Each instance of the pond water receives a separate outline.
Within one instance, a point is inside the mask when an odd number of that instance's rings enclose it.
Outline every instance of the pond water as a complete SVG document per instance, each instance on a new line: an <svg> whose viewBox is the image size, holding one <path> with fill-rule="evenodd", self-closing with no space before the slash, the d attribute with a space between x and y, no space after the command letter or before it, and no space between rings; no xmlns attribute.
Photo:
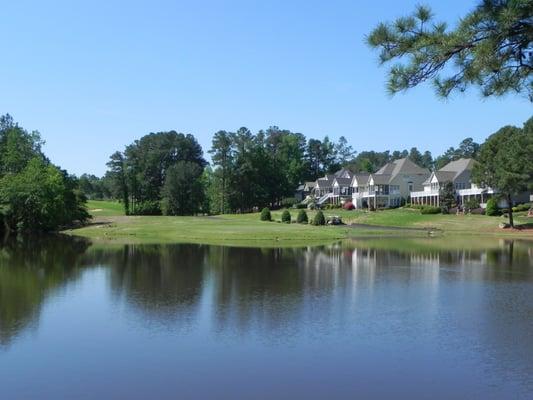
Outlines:
<svg viewBox="0 0 533 400"><path fill-rule="evenodd" d="M533 244L526 241L451 239L403 239L379 238L297 249L236 248L201 245L94 245L79 239L52 237L11 241L0 247L0 399L116 398L190 399L327 398L533 398Z"/></svg>

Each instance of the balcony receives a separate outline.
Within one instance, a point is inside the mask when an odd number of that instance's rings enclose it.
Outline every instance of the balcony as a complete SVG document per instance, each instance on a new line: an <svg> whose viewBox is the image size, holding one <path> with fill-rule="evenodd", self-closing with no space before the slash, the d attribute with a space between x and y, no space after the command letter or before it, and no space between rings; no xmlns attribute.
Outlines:
<svg viewBox="0 0 533 400"><path fill-rule="evenodd" d="M439 190L426 190L424 191L416 191L410 192L410 194L411 198L416 197L435 196L439 195Z"/></svg>

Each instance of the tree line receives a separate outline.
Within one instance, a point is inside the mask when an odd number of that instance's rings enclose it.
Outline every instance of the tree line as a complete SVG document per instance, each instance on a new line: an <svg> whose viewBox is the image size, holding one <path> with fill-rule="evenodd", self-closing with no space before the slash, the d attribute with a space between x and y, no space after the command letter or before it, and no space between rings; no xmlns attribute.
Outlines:
<svg viewBox="0 0 533 400"><path fill-rule="evenodd" d="M244 126L235 131L219 131L214 134L209 152L212 161L209 166L204 158L202 148L193 136L174 131L153 133L147 135L111 155L106 175L101 179L91 175L82 175L79 180L80 188L88 196L95 199L112 198L121 200L128 215L183 215L249 212L266 206L277 207L291 202L295 189L305 181L314 181L318 178L345 168L355 172L374 172L388 162L405 157L428 169L440 168L447 163L462 157L475 158L481 146L470 137L462 141L457 148L451 147L443 154L434 159L430 151L421 151L414 147L409 150L385 151L365 151L357 153L343 135L335 142L327 136L322 139L308 138L303 134L273 126L254 133Z"/></svg>
<svg viewBox="0 0 533 400"><path fill-rule="evenodd" d="M83 193L78 189L78 179L52 164L42 151L43 142L38 131L29 132L18 125L9 114L0 116L0 231L49 231L79 223L85 222L89 217L85 205L86 199Z"/></svg>

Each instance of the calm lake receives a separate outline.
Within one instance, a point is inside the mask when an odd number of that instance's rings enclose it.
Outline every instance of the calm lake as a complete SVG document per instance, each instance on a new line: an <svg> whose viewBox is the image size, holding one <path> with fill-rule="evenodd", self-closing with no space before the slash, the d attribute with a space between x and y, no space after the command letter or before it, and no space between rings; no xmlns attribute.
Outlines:
<svg viewBox="0 0 533 400"><path fill-rule="evenodd" d="M409 398L446 399L533 398L533 243L527 241L451 239L368 239L325 246L291 249L236 248L201 245L93 245L81 239L50 237L12 241L0 246L0 399L116 398L189 399Z"/></svg>

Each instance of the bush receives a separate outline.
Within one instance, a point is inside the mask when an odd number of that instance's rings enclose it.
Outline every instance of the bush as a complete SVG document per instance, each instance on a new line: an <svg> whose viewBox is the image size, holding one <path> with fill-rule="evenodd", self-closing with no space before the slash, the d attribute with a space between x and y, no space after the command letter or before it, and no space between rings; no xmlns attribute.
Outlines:
<svg viewBox="0 0 533 400"><path fill-rule="evenodd" d="M272 214L270 214L270 209L269 211L268 207L266 207L261 210L261 221L272 221Z"/></svg>
<svg viewBox="0 0 533 400"><path fill-rule="evenodd" d="M269 209L270 208L264 207L261 212L260 219L262 221L270 221L272 220L271 213Z"/></svg>
<svg viewBox="0 0 533 400"><path fill-rule="evenodd" d="M281 219L282 222L290 224L291 222L291 215L289 211L287 210L285 210L282 212Z"/></svg>
<svg viewBox="0 0 533 400"><path fill-rule="evenodd" d="M326 221L326 220L322 211L318 211L315 216L313 220L313 225L318 226L325 225Z"/></svg>
<svg viewBox="0 0 533 400"><path fill-rule="evenodd" d="M317 208L317 204L313 202L312 202L307 205L307 209L311 210L315 210Z"/></svg>
<svg viewBox="0 0 533 400"><path fill-rule="evenodd" d="M351 210L355 209L355 208L352 202L349 201L347 202L343 205L343 208L346 210Z"/></svg>
<svg viewBox="0 0 533 400"><path fill-rule="evenodd" d="M306 209L307 207L307 205L302 203L298 203L293 205L293 208L298 209Z"/></svg>
<svg viewBox="0 0 533 400"><path fill-rule="evenodd" d="M162 214L161 205L159 201L142 201L144 202L140 202L136 203L133 212L134 215L160 215Z"/></svg>
<svg viewBox="0 0 533 400"><path fill-rule="evenodd" d="M438 207L428 206L427 206L420 208L421 215L422 214L437 214L441 213L441 209Z"/></svg>
<svg viewBox="0 0 533 400"><path fill-rule="evenodd" d="M527 211L531 208L531 204L527 203L523 203L525 204L520 204L512 208L513 212L516 212Z"/></svg>
<svg viewBox="0 0 533 400"><path fill-rule="evenodd" d="M337 209L341 208L341 206L337 204L333 204L329 203L324 206L324 209L329 210L333 209Z"/></svg>
<svg viewBox="0 0 533 400"><path fill-rule="evenodd" d="M492 198L491 198L487 201L486 208L486 215L489 216L497 216L501 214L496 199Z"/></svg>
<svg viewBox="0 0 533 400"><path fill-rule="evenodd" d="M297 223L303 224L307 224L308 222L308 216L306 211L302 209L303 210L300 210L297 216Z"/></svg>
<svg viewBox="0 0 533 400"><path fill-rule="evenodd" d="M471 198L466 201L464 205L464 208L468 211L480 208L480 204L478 200L474 198Z"/></svg>

